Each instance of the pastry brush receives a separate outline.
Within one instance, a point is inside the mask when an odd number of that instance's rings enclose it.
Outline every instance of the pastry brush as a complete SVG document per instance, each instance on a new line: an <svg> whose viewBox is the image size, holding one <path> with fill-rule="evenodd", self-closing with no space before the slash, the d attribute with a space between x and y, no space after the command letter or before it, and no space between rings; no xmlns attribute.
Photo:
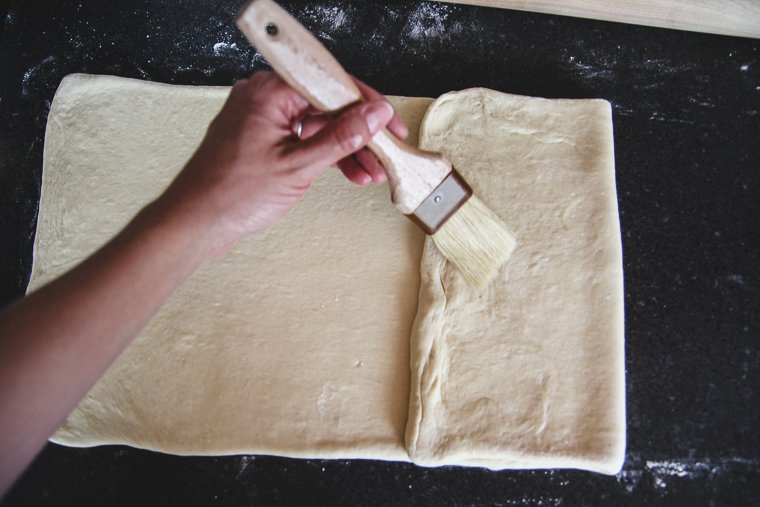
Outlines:
<svg viewBox="0 0 760 507"><path fill-rule="evenodd" d="M431 236L440 252L457 267L467 281L476 288L483 288L507 259L515 246L515 238L496 214L474 195L470 187L448 160L439 153L422 151L407 145L385 129L373 137L368 147L378 158L386 171L393 204ZM276 73L301 94L315 108L326 113L336 113L351 105L364 99L353 80L332 55L309 31L272 0L252 0L241 9L236 20L238 27L264 57Z"/></svg>

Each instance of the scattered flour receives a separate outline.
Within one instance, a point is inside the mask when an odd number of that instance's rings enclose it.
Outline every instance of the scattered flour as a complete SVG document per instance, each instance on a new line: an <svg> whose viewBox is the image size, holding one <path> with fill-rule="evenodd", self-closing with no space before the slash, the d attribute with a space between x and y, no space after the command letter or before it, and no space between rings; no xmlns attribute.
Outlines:
<svg viewBox="0 0 760 507"><path fill-rule="evenodd" d="M240 477L244 472L251 462L255 460L257 458L256 457L252 455L247 455L249 456L241 456L240 459L238 468L238 472L237 476Z"/></svg>
<svg viewBox="0 0 760 507"><path fill-rule="evenodd" d="M32 82L36 74L44 71L46 67L56 62L57 58L51 55L47 57L40 62L27 69L23 76L21 86L22 84L22 96L29 96L31 93Z"/></svg>
<svg viewBox="0 0 760 507"><path fill-rule="evenodd" d="M636 489L644 478L648 478L655 487L661 489L667 488L669 483L676 481L684 481L697 480L705 478L714 478L739 469L757 470L760 466L760 460L737 457L695 459L693 458L664 460L644 460L639 456L629 456L623 469L617 476L618 482L624 485L627 492L631 493Z"/></svg>
<svg viewBox="0 0 760 507"><path fill-rule="evenodd" d="M446 28L445 24L451 11L452 7L444 4L432 4L426 3L420 5L415 11L410 14L403 31L404 35L413 41L428 39L439 38L446 32Z"/></svg>
<svg viewBox="0 0 760 507"><path fill-rule="evenodd" d="M215 56L223 56L228 54L231 52L237 52L239 48L236 43L230 43L222 41L214 44L213 47L213 52Z"/></svg>
<svg viewBox="0 0 760 507"><path fill-rule="evenodd" d="M403 21L400 36L400 45L406 50L416 53L426 53L428 44L445 39L450 34L462 30L461 22L449 23L449 17L458 7L444 4L430 3L423 3L409 10L390 5L385 7L384 12L379 17L377 27L366 33L354 33L357 24L356 19L359 14L356 7L314 5L304 7L293 14L322 40L333 40L338 37L344 38L348 37L362 45L380 48L390 35L387 29L398 21ZM383 23L383 18L391 23Z"/></svg>
<svg viewBox="0 0 760 507"><path fill-rule="evenodd" d="M349 29L351 25L352 14L343 8L338 6L317 6L308 6L302 9L297 17L307 24L311 28L320 32L324 35L339 35Z"/></svg>
<svg viewBox="0 0 760 507"><path fill-rule="evenodd" d="M729 282L743 287L747 287L748 285L745 278L740 274L730 274L725 277L725 280Z"/></svg>

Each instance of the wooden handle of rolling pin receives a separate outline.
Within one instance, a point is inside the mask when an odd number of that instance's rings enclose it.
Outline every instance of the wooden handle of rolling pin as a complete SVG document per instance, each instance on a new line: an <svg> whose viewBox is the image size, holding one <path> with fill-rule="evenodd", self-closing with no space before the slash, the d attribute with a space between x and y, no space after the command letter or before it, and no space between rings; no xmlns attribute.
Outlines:
<svg viewBox="0 0 760 507"><path fill-rule="evenodd" d="M753 38L760 38L760 2L756 0L444 0L453 2L569 16L666 28Z"/></svg>
<svg viewBox="0 0 760 507"><path fill-rule="evenodd" d="M312 106L323 112L337 112L354 103L363 100L362 94L352 79L327 49L303 26L272 0L253 0L240 11L237 18L237 25L279 75L309 101ZM393 203L403 214L411 214L427 198L452 170L451 164L439 154L418 150L405 144L386 129L374 137L368 146L379 159L386 170Z"/></svg>

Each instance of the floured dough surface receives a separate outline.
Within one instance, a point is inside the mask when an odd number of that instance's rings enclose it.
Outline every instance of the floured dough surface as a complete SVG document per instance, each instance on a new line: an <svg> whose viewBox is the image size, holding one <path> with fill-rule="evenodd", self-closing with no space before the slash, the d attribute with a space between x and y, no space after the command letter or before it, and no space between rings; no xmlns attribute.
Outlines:
<svg viewBox="0 0 760 507"><path fill-rule="evenodd" d="M481 89L443 95L430 106L420 130L420 148L444 152L480 196L514 231L519 245L492 285L482 293L471 290L428 240L423 256L420 301L411 342L412 387L406 445L413 461L425 465L459 464L500 468L573 467L615 474L622 465L625 441L622 260L615 185L610 104L602 100L549 100L508 95Z"/></svg>
<svg viewBox="0 0 760 507"><path fill-rule="evenodd" d="M334 170L328 170L288 217L272 229L240 243L232 252L199 270L174 295L76 409L51 440L68 445L124 444L179 454L261 453L303 457L328 457L409 460L403 444L409 388L408 339L417 304L423 234L390 205L387 186L356 187ZM115 235L141 207L160 194L188 159L229 93L229 88L171 86L105 76L67 76L58 91L49 117L44 156L43 187L30 291L63 273ZM412 131L412 143L429 99L391 98Z"/></svg>

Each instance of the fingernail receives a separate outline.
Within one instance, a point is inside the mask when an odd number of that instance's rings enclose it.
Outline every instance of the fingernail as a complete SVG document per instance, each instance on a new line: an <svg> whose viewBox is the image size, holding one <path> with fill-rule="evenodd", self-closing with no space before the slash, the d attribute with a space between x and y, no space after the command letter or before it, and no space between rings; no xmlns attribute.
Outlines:
<svg viewBox="0 0 760 507"><path fill-rule="evenodd" d="M374 134L381 130L390 120L393 115L393 108L388 102L382 101L372 102L367 104L366 117L367 126L371 133Z"/></svg>

